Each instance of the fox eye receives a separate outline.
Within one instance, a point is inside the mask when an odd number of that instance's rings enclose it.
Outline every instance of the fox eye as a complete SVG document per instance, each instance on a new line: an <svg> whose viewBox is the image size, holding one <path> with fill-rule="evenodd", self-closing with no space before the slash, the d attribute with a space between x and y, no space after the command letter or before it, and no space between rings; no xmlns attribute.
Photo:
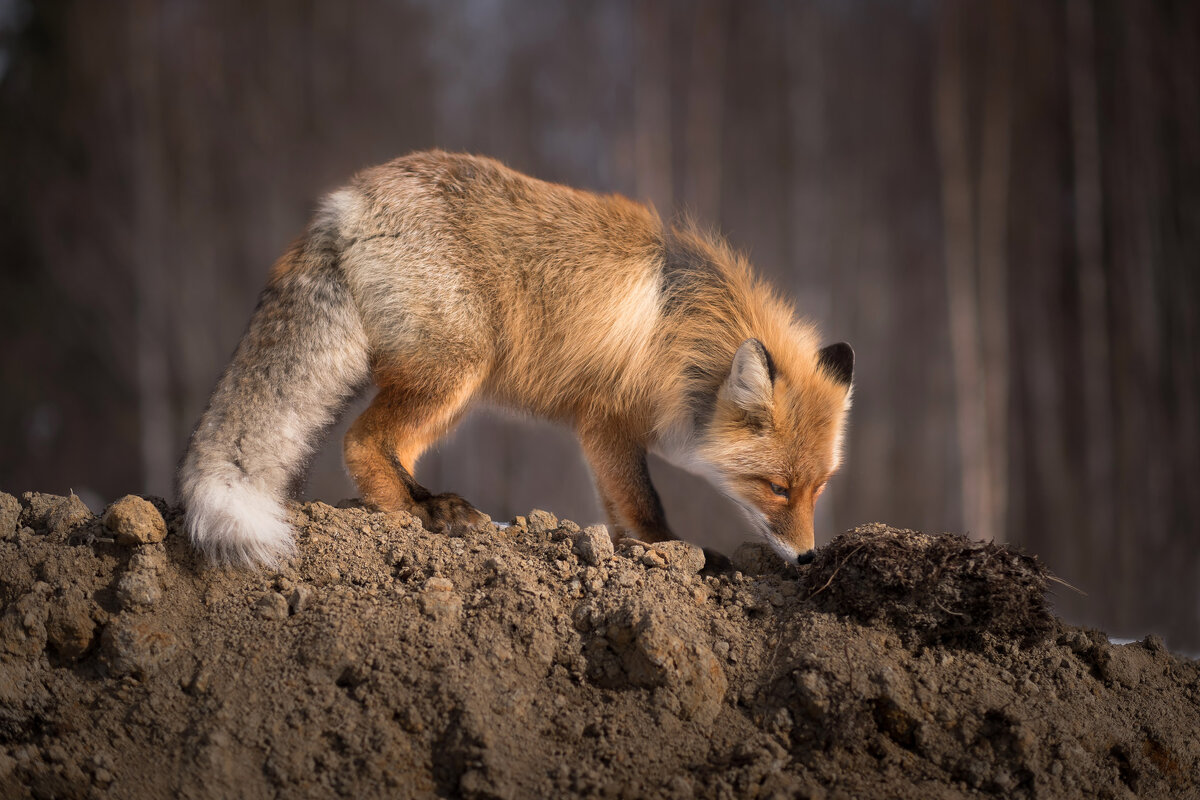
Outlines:
<svg viewBox="0 0 1200 800"><path fill-rule="evenodd" d="M785 498L789 498L790 492L788 488L772 482L768 482L771 490L776 495Z"/></svg>

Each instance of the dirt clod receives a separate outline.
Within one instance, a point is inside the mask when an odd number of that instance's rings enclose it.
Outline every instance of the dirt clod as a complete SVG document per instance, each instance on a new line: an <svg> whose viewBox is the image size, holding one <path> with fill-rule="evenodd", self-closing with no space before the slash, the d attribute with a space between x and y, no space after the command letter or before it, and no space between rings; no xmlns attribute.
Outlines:
<svg viewBox="0 0 1200 800"><path fill-rule="evenodd" d="M119 544L130 546L162 542L166 535L166 524L161 514L153 504L143 498L132 495L126 495L112 504L104 514L103 523L106 528L111 531Z"/></svg>
<svg viewBox="0 0 1200 800"><path fill-rule="evenodd" d="M254 604L255 611L260 618L271 620L278 620L286 618L289 612L289 604L282 594L272 591L261 596Z"/></svg>
<svg viewBox="0 0 1200 800"><path fill-rule="evenodd" d="M558 525L558 519L553 513L540 509L533 509L526 518L528 529L536 533L543 533L555 529Z"/></svg>
<svg viewBox="0 0 1200 800"><path fill-rule="evenodd" d="M311 605L315 593L311 586L301 584L293 588L287 598L287 603L289 611L293 614L301 613Z"/></svg>
<svg viewBox="0 0 1200 800"><path fill-rule="evenodd" d="M1118 648L1099 632L1068 627L1045 612L1042 568L1028 556L962 539L865 525L819 550L813 565L790 569L762 547L746 549L731 568L682 542L621 546L546 512L533 512L522 524L449 536L427 532L410 516L309 502L296 510L297 557L277 574L210 567L195 557L182 536L129 549L80 527L67 537L46 535L63 497L24 494L8 537L0 526L0 796L150 797L896 797L1188 797L1200 772L1200 668L1154 639ZM163 505L167 527L177 527L181 512Z"/></svg>
<svg viewBox="0 0 1200 800"><path fill-rule="evenodd" d="M56 503L52 503L44 516L45 527L48 535L64 539L93 520L93 515L79 497L73 493Z"/></svg>
<svg viewBox="0 0 1200 800"><path fill-rule="evenodd" d="M979 645L987 637L996 640L1012 640L1027 644L1037 641L1053 627L1046 601L1046 571L1035 558L989 543L975 542L953 534L933 535L872 524L841 535L819 552L808 572L807 583L811 598L819 608L848 616L864 624L884 623L897 630L910 644L954 643Z"/></svg>
<svg viewBox="0 0 1200 800"><path fill-rule="evenodd" d="M46 625L48 646L56 655L68 661L75 661L85 654L91 647L94 641L96 627L94 616L98 606L76 588L69 588L50 602Z"/></svg>
<svg viewBox="0 0 1200 800"><path fill-rule="evenodd" d="M152 607L160 600L162 592L157 577L153 572L145 570L134 570L125 573L120 579L116 588L116 595L118 602L123 610L135 610Z"/></svg>
<svg viewBox="0 0 1200 800"><path fill-rule="evenodd" d="M574 538L573 550L584 562L593 566L599 566L613 556L614 550L612 540L605 526L590 526L581 530Z"/></svg>
<svg viewBox="0 0 1200 800"><path fill-rule="evenodd" d="M116 677L131 675L140 679L145 679L154 673L159 666L170 659L179 647L176 639L150 620L133 617L119 617L106 626L101 637L101 660L109 675Z"/></svg>
<svg viewBox="0 0 1200 800"><path fill-rule="evenodd" d="M22 509L21 505L17 498L4 492L0 492L0 540L9 540L14 536L18 528L18 522Z"/></svg>
<svg viewBox="0 0 1200 800"><path fill-rule="evenodd" d="M687 574L695 574L699 572L705 567L706 561L704 550L686 541L667 541L656 544L654 549L664 556L669 566L674 570Z"/></svg>

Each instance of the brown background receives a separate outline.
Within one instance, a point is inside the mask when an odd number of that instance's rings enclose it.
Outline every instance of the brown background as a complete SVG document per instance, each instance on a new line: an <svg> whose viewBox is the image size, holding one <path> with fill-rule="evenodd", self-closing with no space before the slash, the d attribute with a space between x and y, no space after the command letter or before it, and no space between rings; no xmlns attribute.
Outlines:
<svg viewBox="0 0 1200 800"><path fill-rule="evenodd" d="M110 0L103 3L0 1L0 332L0 488L80 492L96 507L130 490L168 495L180 451L249 315L270 263L300 230L315 199L361 167L430 145L490 154L539 177L650 200L664 213L686 210L720 229L836 340L852 341L859 357L847 466L821 507L819 540L865 520L1006 539L1036 553L1087 597L1057 589L1060 612L1123 636L1161 632L1173 647L1200 651L1200 335L1200 5L1186 2L515 2L289 2ZM498 519L543 506L584 522L599 518L587 473L568 432L530 422L476 415L419 466L425 483L462 492ZM705 485L655 464L673 526L699 540L729 545L744 529L734 512ZM328 500L351 494L333 438L315 464L308 491Z"/></svg>

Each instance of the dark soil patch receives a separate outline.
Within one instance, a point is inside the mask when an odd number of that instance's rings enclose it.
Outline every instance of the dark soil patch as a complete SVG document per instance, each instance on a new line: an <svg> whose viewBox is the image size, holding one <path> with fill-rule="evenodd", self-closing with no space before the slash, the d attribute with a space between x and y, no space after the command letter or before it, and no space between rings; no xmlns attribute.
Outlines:
<svg viewBox="0 0 1200 800"><path fill-rule="evenodd" d="M871 524L840 535L819 552L806 576L816 608L847 616L865 625L881 624L897 631L908 646L946 644L977 648L990 641L1016 640L1029 647L1037 643L1054 627L1046 600L1047 572L1035 558L992 543L976 542L955 534L935 535Z"/></svg>

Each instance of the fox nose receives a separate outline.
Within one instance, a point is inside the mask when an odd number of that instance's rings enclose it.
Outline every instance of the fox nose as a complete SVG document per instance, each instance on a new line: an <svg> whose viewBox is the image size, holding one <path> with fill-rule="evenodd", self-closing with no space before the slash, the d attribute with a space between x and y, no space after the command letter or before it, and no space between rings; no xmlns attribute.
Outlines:
<svg viewBox="0 0 1200 800"><path fill-rule="evenodd" d="M815 550L810 549L810 550L799 554L796 558L796 565L805 565L810 563L814 560L815 554Z"/></svg>

